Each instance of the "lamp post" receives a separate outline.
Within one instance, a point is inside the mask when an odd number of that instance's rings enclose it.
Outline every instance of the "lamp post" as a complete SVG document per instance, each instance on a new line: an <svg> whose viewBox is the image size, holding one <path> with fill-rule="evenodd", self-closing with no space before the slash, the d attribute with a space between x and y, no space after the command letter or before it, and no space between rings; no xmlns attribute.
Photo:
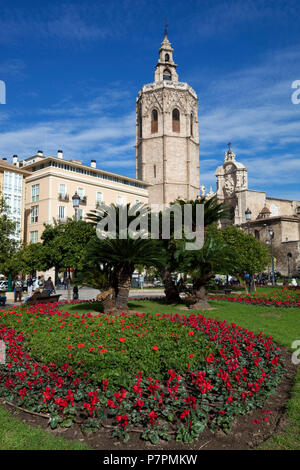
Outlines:
<svg viewBox="0 0 300 470"><path fill-rule="evenodd" d="M267 241L266 239L266 244L269 245L270 245L271 251L272 269L272 283L274 286L275 282L274 265L273 247L273 245L274 231L271 229L268 230L269 236L270 237Z"/></svg>
<svg viewBox="0 0 300 470"><path fill-rule="evenodd" d="M79 220L78 213L80 198L76 191L75 193L72 197L73 205L73 207L75 211L75 220L77 221Z"/></svg>
<svg viewBox="0 0 300 470"><path fill-rule="evenodd" d="M292 258L292 254L289 252L288 254L287 252L288 267L288 280L290 277L290 259Z"/></svg>
<svg viewBox="0 0 300 470"><path fill-rule="evenodd" d="M77 194L77 190L73 196L72 195L73 207L75 211L75 221L78 221L79 219L78 209L79 209L80 196ZM67 269L68 273L68 301L72 300L71 299L71 268L70 265Z"/></svg>
<svg viewBox="0 0 300 470"><path fill-rule="evenodd" d="M252 213L250 209L248 207L246 211L245 212L245 213L248 229L248 234L250 234L250 227L251 215Z"/></svg>

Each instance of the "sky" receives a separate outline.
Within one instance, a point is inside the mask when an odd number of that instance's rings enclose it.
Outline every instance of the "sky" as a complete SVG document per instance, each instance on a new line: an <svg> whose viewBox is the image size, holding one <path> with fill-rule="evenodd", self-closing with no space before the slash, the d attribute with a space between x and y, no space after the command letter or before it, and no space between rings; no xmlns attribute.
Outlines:
<svg viewBox="0 0 300 470"><path fill-rule="evenodd" d="M88 165L91 159L97 159L97 167L135 178L135 103L138 92L145 83L152 83L160 45L163 39L166 18L168 25L168 37L174 49L174 59L178 66L179 81L186 82L195 90L199 98L200 182L209 190L210 186L216 191L215 167L223 164L228 141L238 160L248 168L249 188L268 192L268 196L300 200L300 105L292 102L293 82L300 79L300 0L273 1L261 0L188 0L183 1L125 0L39 1L25 0L10 2L0 0L0 80L6 84L6 104L0 104L0 158L6 157L11 161L13 154L25 159L40 150L46 155L56 155L58 149L63 149L65 159L79 159Z"/></svg>

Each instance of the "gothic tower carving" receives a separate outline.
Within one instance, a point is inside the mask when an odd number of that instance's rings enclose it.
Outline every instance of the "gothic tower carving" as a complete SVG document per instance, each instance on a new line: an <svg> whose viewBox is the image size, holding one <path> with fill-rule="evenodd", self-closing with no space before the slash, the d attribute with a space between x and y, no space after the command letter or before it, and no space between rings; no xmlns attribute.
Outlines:
<svg viewBox="0 0 300 470"><path fill-rule="evenodd" d="M154 76L154 82L143 86L138 95L136 105L137 120L136 125L136 177L151 184L149 188L149 204L168 204L179 197L185 199L195 199L199 194L199 146L198 123L198 99L196 93L187 83L179 82L173 57L173 49L167 37L167 31L159 50L159 57Z"/></svg>

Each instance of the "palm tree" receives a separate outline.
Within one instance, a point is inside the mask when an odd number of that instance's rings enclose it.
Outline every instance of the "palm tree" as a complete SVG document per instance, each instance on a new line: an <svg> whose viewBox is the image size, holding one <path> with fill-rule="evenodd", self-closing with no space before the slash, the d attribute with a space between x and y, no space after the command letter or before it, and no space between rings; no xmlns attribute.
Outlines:
<svg viewBox="0 0 300 470"><path fill-rule="evenodd" d="M126 239L123 231L128 229L135 218L134 209L138 210L148 218L148 209L143 205L139 204L135 206L131 207L128 203L127 206L120 207L115 205L88 214L88 218L93 225L98 225L106 217L108 222L116 221L114 233L109 234L115 238L100 237L95 239L90 242L87 248L87 261L91 262L95 259L98 264L106 275L110 286L114 291L114 296L110 300L110 309L112 305L115 313L127 310L128 297L131 284L132 275L137 265L142 265L146 267L156 266L158 267L162 265L164 261L163 251L161 245L156 241L149 238L134 238L126 233ZM121 210L127 212L127 225L121 229L119 216Z"/></svg>
<svg viewBox="0 0 300 470"><path fill-rule="evenodd" d="M160 270L160 275L164 283L165 289L166 301L169 303L177 303L181 301L179 287L175 282L172 273L176 272L183 272L183 259L178 250L179 244L174 243L172 236L174 235L174 226L171 212L171 240L162 240L165 248L166 256L166 263ZM208 199L205 196L197 198L196 200L188 200L178 199L172 204L178 204L182 207L187 204L192 205L192 230L196 231L197 216L196 218L198 204L203 204L204 208L204 235L206 235L207 227L217 222L222 219L226 219L230 217L230 209L223 203L219 202L216 196Z"/></svg>
<svg viewBox="0 0 300 470"><path fill-rule="evenodd" d="M212 279L216 273L225 273L234 266L235 255L231 247L224 242L221 237L217 228L213 226L210 226L207 231L206 239L202 248L193 252L187 252L183 258L184 268L190 276L192 284L191 294L195 302L189 307L193 309L209 309L210 307L207 300L207 285L210 279Z"/></svg>

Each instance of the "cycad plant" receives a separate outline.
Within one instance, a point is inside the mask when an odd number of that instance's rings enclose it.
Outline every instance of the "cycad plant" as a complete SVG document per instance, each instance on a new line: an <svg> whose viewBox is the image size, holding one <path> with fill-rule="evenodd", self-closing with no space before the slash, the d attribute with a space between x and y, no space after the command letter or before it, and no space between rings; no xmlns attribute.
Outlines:
<svg viewBox="0 0 300 470"><path fill-rule="evenodd" d="M94 260L106 275L107 280L110 288L114 290L113 306L112 310L116 313L128 310L128 297L131 284L132 275L137 265L141 265L145 267L161 266L164 262L164 253L159 242L150 238L147 233L135 231L130 232L131 223L136 219L135 210L148 217L148 209L142 205L137 205L131 208L129 204L122 207L113 205L102 210L94 211L88 215L91 224L98 226L106 218L109 225L113 218L116 223L114 232L108 232L105 238L105 230L98 230L99 237L94 239L88 244L86 254L86 259L90 264ZM120 211L127 212L127 220L124 226L124 221L120 224Z"/></svg>

